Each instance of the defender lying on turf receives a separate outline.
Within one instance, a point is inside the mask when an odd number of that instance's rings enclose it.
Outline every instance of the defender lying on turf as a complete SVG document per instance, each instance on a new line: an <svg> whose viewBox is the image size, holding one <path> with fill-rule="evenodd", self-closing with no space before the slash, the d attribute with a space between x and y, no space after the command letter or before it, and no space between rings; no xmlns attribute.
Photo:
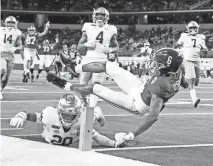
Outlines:
<svg viewBox="0 0 213 166"><path fill-rule="evenodd" d="M10 124L12 126L18 127L22 127L26 120L43 124L43 129L42 136L47 142L51 144L58 145L68 146L77 141L79 141L80 129L80 118L81 114L84 104L82 100L75 94L65 94L60 100L57 108L49 106L44 109L40 113L36 112L31 113L29 112L19 112L15 117L11 119ZM103 146L112 147L116 147L125 146L121 140L120 142L112 140L98 133L97 131L93 130L93 134L92 137L95 142ZM105 119L100 109L99 110L97 106L94 110L94 121L98 121L98 122L102 128L105 123Z"/></svg>
<svg viewBox="0 0 213 166"><path fill-rule="evenodd" d="M94 94L115 106L122 108L127 111L138 115L142 115L147 114L145 119L134 132L124 133L119 133L116 135L116 139L126 141L132 140L139 135L145 131L155 123L158 119L159 114L164 107L164 103L168 101L172 97L179 91L180 86L187 88L188 86L181 69L181 65L183 60L182 56L176 50L169 48L164 48L159 50L155 53L154 58L150 66L151 72L153 76L144 86L134 75L110 62L101 63L99 62L87 64L80 66L73 67L76 73L81 71L86 72L106 72L117 84L124 92L119 92L113 91L104 86L99 84L85 85L75 85L68 82L60 78L54 74L47 75L47 80L51 82L62 89L69 90L79 93L84 97L89 94ZM80 69L80 71L76 71L75 69Z"/></svg>

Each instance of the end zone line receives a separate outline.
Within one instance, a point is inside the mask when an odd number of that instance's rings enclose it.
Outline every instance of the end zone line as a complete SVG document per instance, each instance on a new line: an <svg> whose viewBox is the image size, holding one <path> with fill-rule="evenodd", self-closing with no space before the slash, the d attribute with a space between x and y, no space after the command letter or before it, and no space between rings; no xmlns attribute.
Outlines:
<svg viewBox="0 0 213 166"><path fill-rule="evenodd" d="M24 128L0 128L0 131L4 131L17 130L22 130ZM10 119L11 119L11 118L10 117Z"/></svg>
<svg viewBox="0 0 213 166"><path fill-rule="evenodd" d="M184 148L199 147L213 147L213 144L192 144L190 145L174 145L158 146L152 146L138 147L134 147L118 148L113 148L97 149L92 150L98 152L111 151L118 151L133 150L140 150L155 149L164 149L179 148Z"/></svg>
<svg viewBox="0 0 213 166"><path fill-rule="evenodd" d="M197 116L195 115L203 115L201 116L209 115L213 115L213 113L207 113L201 112L203 113L196 113L198 112L193 113L189 112L191 113L163 113L159 115L162 116L182 116L193 115ZM103 115L106 117L121 117L132 116L136 116L138 115L128 114L113 114L115 115L111 114L107 114L109 115ZM10 117L0 117L0 120L9 120L12 118ZM145 114L144 116L146 116ZM139 115L138 117L140 117Z"/></svg>

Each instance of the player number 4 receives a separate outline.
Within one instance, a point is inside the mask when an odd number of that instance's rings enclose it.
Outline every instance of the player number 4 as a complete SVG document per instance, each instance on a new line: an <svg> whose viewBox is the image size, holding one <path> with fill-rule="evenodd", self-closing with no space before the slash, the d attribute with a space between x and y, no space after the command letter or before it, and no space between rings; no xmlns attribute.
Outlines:
<svg viewBox="0 0 213 166"><path fill-rule="evenodd" d="M103 42L103 31L102 31L97 35L96 40L100 41L98 42L102 44Z"/></svg>

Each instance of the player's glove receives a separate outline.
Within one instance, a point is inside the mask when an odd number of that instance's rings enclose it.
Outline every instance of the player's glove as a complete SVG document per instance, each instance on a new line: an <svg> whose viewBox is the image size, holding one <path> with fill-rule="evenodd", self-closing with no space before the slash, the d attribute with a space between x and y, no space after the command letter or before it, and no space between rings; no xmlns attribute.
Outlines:
<svg viewBox="0 0 213 166"><path fill-rule="evenodd" d="M129 133L125 133L121 132L120 133L116 133L115 135L115 139L118 146L119 147L123 147L129 145L134 139L134 134L130 132Z"/></svg>
<svg viewBox="0 0 213 166"><path fill-rule="evenodd" d="M89 49L92 50L94 50L96 46L96 41L89 41L83 44Z"/></svg>
<svg viewBox="0 0 213 166"><path fill-rule="evenodd" d="M46 28L50 29L48 28L50 28L50 23L49 20L46 24Z"/></svg>
<svg viewBox="0 0 213 166"><path fill-rule="evenodd" d="M67 82L66 80L62 79L55 74L53 73L48 73L46 77L47 81L50 82L55 85L63 89L64 89Z"/></svg>
<svg viewBox="0 0 213 166"><path fill-rule="evenodd" d="M15 117L11 119L10 124L12 126L18 128L18 127L22 127L24 123L24 122L27 118L27 114L24 112L19 112Z"/></svg>

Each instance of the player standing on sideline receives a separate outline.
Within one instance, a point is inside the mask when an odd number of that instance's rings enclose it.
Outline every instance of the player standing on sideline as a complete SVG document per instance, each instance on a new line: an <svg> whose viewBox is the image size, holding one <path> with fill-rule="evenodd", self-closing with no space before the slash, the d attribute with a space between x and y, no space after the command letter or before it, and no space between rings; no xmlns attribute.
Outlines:
<svg viewBox="0 0 213 166"><path fill-rule="evenodd" d="M199 97L198 99L196 93L194 86L198 86L200 77L200 55L202 50L205 53L207 53L207 48L205 44L205 35L201 34L198 34L199 30L199 26L195 21L191 21L186 27L188 31L188 33L182 33L179 40L178 39L177 47L180 47L183 53L184 60L185 74L189 84L189 90L191 97L193 106L196 108L198 105L200 101Z"/></svg>
<svg viewBox="0 0 213 166"><path fill-rule="evenodd" d="M129 72L119 67L114 63L109 61L105 62L95 62L88 64L84 64L75 68L77 69L76 72L80 73L81 71L86 72L106 72L116 83L122 90L124 92L117 92L112 90L97 83L88 85L82 85L72 84L60 78L56 75L50 72L47 76L47 80L53 84L65 90L72 91L79 93L84 97L91 93L101 98L114 106L116 106L134 114L141 115L147 114L139 126L134 132L126 133L120 133L116 134L117 138L126 141L132 140L152 126L158 119L160 113L164 107L164 104L177 93L178 93L180 86L187 88L188 86L181 69L183 58L176 50L169 48L162 48L155 53L153 60L150 66L150 70L152 73L152 77L145 85L135 76Z"/></svg>
<svg viewBox="0 0 213 166"><path fill-rule="evenodd" d="M36 32L36 30L34 26L29 27L26 35L23 34L23 38L25 39L25 44L23 53L24 61L24 69L23 78L23 82L27 82L27 81L29 78L29 72L33 73L32 68L30 72L30 66L33 64L34 57L36 56L37 52L38 38L45 36L48 32L48 30L50 26L49 21L48 21L43 32L41 33Z"/></svg>
<svg viewBox="0 0 213 166"><path fill-rule="evenodd" d="M50 56L50 52L53 48L53 46L50 46L49 41L48 39L47 39L43 41L43 46L42 44L41 48L43 51L43 56L44 57L40 58L40 61L38 73L36 77L36 79L39 79L39 76L43 69L44 70L45 70L47 74L50 70L50 64L51 66Z"/></svg>
<svg viewBox="0 0 213 166"><path fill-rule="evenodd" d="M80 123L81 125L80 119L81 113L84 108L84 104L78 96L74 94L67 94L60 98L57 108L50 106L43 109L42 112L29 112L23 111L18 113L15 117L10 120L10 125L16 127L22 127L25 121L30 121L39 123L43 125L43 130L41 135L48 143L56 145L69 146L78 141L79 141L80 129ZM110 139L100 134L93 129L92 137L94 142L103 146L112 147L118 148L116 147L122 146L122 141L118 142ZM105 123L105 119L100 109L96 108L94 111L94 122L98 122L101 127L103 127Z"/></svg>
<svg viewBox="0 0 213 166"><path fill-rule="evenodd" d="M96 9L94 9L92 17L93 19L93 23L86 23L83 25L82 32L82 36L78 44L78 51L81 55L81 52L87 50L86 56L83 57L81 64L88 64L92 62L106 62L107 60L107 56L112 53L117 53L119 49L119 46L117 40L117 28L113 25L108 24L109 18L109 13L105 8L101 7L100 7L95 10ZM105 77L105 73L103 73L82 72L81 74L80 72L80 84L82 85L86 85L92 79L93 84L94 83L101 83L104 81ZM91 107L95 107L97 103L98 99L98 97L94 95L90 95L90 105ZM66 58L61 57L61 59L65 64L69 63L69 60L65 59ZM78 75L71 68L71 72L72 72L74 76Z"/></svg>
<svg viewBox="0 0 213 166"><path fill-rule="evenodd" d="M20 50L22 49L22 45L21 36L22 32L18 29L17 28L17 22L16 18L12 16L8 16L5 20L5 27L1 27L0 32L0 44L1 62L1 86L0 99L3 99L2 92L2 91L6 86L7 84L14 65L13 60L14 62L14 55L13 55L16 50Z"/></svg>

